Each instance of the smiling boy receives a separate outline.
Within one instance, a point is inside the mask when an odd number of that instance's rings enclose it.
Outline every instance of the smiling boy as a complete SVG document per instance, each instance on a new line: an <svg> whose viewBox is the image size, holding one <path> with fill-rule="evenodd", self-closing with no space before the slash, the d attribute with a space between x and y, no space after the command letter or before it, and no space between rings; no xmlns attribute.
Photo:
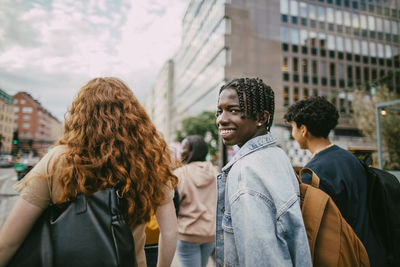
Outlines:
<svg viewBox="0 0 400 267"><path fill-rule="evenodd" d="M270 132L274 111L274 91L259 78L242 78L233 80L222 87L219 92L217 116L216 122L222 139L225 145L237 145L241 148L232 159L223 169L217 180L218 189L216 251L216 259L218 266L312 266L308 242L300 208L299 186L289 160L285 153L276 145L276 141Z"/></svg>

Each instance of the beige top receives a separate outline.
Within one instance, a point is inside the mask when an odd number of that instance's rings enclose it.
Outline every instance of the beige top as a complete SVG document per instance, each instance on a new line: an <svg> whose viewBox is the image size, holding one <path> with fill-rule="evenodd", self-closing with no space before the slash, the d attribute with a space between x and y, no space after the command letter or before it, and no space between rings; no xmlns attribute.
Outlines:
<svg viewBox="0 0 400 267"><path fill-rule="evenodd" d="M178 239L189 242L198 243L215 242L216 222L217 186L216 183L219 172L210 162L202 161L196 161L183 166L175 170L174 174L179 178L178 189L180 200L180 206L178 218Z"/></svg>
<svg viewBox="0 0 400 267"><path fill-rule="evenodd" d="M61 184L57 178L60 173L56 170L60 170L65 163L65 160L61 159L56 164L61 167L56 169L55 175L46 180L46 178L52 169L56 159L59 158L62 153L66 151L66 146L57 146L44 156L42 160L20 181L14 185L14 189L18 192L23 199L35 205L44 209L48 207L50 200L55 204L62 192ZM145 233L145 224L140 224L133 231L137 261L139 267L147 267L144 248L146 238ZM174 190L166 186L165 189L166 195L165 193L166 199L161 205L173 200Z"/></svg>

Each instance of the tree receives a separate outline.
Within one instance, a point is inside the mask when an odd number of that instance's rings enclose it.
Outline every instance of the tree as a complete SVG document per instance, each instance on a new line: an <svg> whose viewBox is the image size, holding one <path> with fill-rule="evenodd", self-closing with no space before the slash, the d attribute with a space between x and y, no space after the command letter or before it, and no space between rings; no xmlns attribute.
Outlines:
<svg viewBox="0 0 400 267"><path fill-rule="evenodd" d="M177 141L181 142L186 136L193 135L199 135L203 136L209 148L210 155L215 155L218 149L218 131L215 120L216 122L215 112L209 111L205 111L197 116L187 118L183 120L181 129L177 131Z"/></svg>
<svg viewBox="0 0 400 267"><path fill-rule="evenodd" d="M361 88L355 89L353 93L353 107L354 111L353 116L355 123L364 135L376 141L376 115L375 106L377 103L389 101L396 99L398 96L395 92L395 90L389 90L385 83L376 87L367 87L367 91L365 87ZM388 110L381 115L381 129L382 143L383 147L386 152L386 158L384 164L384 169L400 169L400 115L398 111Z"/></svg>

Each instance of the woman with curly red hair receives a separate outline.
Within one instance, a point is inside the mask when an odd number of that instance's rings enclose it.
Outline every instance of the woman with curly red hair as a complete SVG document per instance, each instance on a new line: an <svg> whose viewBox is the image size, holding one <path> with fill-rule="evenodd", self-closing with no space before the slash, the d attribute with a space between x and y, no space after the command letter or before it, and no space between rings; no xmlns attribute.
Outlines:
<svg viewBox="0 0 400 267"><path fill-rule="evenodd" d="M95 78L82 87L72 104L66 118L63 135L49 153L28 173L24 179L15 185L16 190L20 195L0 233L0 266L2 266L11 258L25 238L35 221L51 202L57 204L74 199L78 193L89 194L112 187L119 181L123 185L121 190L126 203L123 209L125 219L130 226L134 237L138 266L146 266L144 250L145 236L145 222L149 220L151 212L154 210L160 230L158 266L170 266L175 251L177 236L176 216L173 201L174 191L177 181L170 168L171 160L166 143L158 133L145 111L129 88L118 78Z"/></svg>

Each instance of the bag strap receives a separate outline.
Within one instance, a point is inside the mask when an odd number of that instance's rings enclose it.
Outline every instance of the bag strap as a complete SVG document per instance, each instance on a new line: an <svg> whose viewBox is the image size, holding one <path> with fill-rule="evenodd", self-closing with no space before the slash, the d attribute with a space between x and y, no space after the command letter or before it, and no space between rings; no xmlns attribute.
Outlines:
<svg viewBox="0 0 400 267"><path fill-rule="evenodd" d="M323 216L329 197L329 196L318 189L312 187L308 185L302 185L308 187L304 199L302 210L303 217L308 219L306 224L305 222L305 226L309 243L312 259L314 259L314 254L315 246L318 234L321 224ZM306 209L303 207L307 207Z"/></svg>
<svg viewBox="0 0 400 267"><path fill-rule="evenodd" d="M299 175L300 177L303 176L304 173L308 173L312 175L312 178L311 185L316 188L319 188L320 180L320 178L318 176L312 169L308 168L304 168L300 170L300 174Z"/></svg>
<svg viewBox="0 0 400 267"><path fill-rule="evenodd" d="M303 218L308 218L305 222L305 226L310 248L312 259L314 259L314 252L317 238L318 234L321 224L326 205L329 199L329 196L320 190L318 189L320 180L318 176L315 172L308 168L304 168L300 170L300 175L296 175L300 185L300 190L302 194L304 199L302 205L302 212ZM312 174L312 181L311 185L302 184L301 177L304 173L308 173Z"/></svg>

